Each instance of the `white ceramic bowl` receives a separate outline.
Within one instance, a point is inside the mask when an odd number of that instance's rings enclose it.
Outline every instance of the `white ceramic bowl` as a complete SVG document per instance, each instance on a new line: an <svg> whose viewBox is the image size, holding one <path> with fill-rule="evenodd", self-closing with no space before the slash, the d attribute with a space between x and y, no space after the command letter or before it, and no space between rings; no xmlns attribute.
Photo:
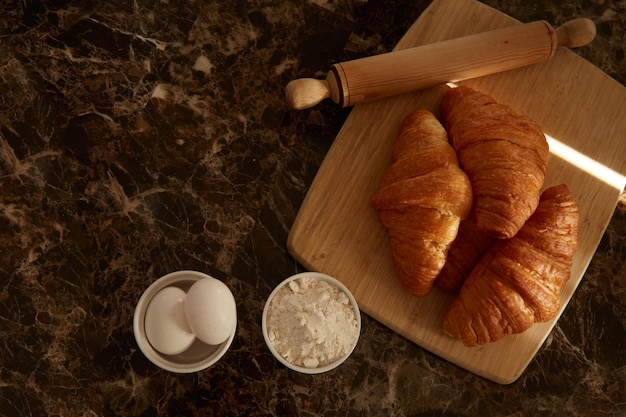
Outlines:
<svg viewBox="0 0 626 417"><path fill-rule="evenodd" d="M306 374L317 374L329 371L341 365L352 353L358 342L361 330L361 317L359 308L356 300L353 295L344 284L332 277L318 272L304 272L292 276L281 282L272 292L269 296L265 304L262 316L262 330L265 341L270 351L277 360L290 369ZM269 337L267 318L269 309L273 299L279 290L294 280L305 277L312 279L325 281L333 285L346 294L354 311L358 329L357 336L352 344L350 349L341 357L329 364L313 368L308 368L292 364L282 356L278 352L273 346Z"/></svg>
<svg viewBox="0 0 626 417"><path fill-rule="evenodd" d="M178 287L187 292L193 283L201 279L212 277L203 273L194 271L176 271L159 278L148 287L139 300L136 307L133 320L133 328L136 341L141 351L151 362L165 370L178 373L191 373L206 369L217 362L228 350L234 338L236 331L236 324L231 334L226 341L218 345L208 345L196 339L189 349L177 355L164 355L153 348L146 337L145 326L145 315L147 307L152 299L161 289L171 286Z"/></svg>

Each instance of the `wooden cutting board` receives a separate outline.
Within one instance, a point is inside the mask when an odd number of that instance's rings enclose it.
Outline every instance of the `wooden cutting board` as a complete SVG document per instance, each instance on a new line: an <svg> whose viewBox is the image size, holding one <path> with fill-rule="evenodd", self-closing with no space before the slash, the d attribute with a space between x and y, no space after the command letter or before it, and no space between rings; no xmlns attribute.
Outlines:
<svg viewBox="0 0 626 417"><path fill-rule="evenodd" d="M579 284L612 215L625 184L626 160L626 88L571 51L559 48L551 61L529 67L470 81L464 83L489 94L539 122L550 140L551 151L545 187L565 182L578 201L581 212L579 250L575 257L571 278L562 291L562 307L555 319L547 323L535 325L528 331L482 347L470 348L442 333L440 324L452 300L451 296L435 288L426 298L418 299L408 294L397 280L386 234L368 200L379 186L380 178L391 162L391 153L401 119L414 108L425 108L437 114L441 97L449 87L444 86L355 106L323 162L293 225L287 244L290 254L306 268L335 276L353 292L363 312L436 355L485 378L504 384L512 383L521 375L549 334ZM518 24L514 19L473 0L435 0L409 30L395 48L400 49Z"/></svg>

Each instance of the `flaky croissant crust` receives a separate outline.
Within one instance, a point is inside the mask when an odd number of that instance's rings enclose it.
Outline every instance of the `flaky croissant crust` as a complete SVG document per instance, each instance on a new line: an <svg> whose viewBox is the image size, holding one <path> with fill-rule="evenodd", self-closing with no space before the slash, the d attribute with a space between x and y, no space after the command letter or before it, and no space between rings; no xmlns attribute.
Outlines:
<svg viewBox="0 0 626 417"><path fill-rule="evenodd" d="M544 190L536 210L514 238L495 242L474 268L462 287L459 295L454 301L443 322L443 331L452 336L462 339L465 345L474 346L496 341L507 335L524 332L534 323L547 321L555 317L560 307L560 290L570 277L573 257L577 249L577 242L579 215L577 204L566 185L559 185Z"/></svg>
<svg viewBox="0 0 626 417"><path fill-rule="evenodd" d="M498 102L492 97L465 86L461 86L448 91L442 101L441 109L450 140L456 151L461 166L468 176L472 184L474 199L474 210L477 226L496 238L509 238L515 235L537 206L540 192L544 181L549 152L547 141L540 126L529 118L518 114L512 108Z"/></svg>
<svg viewBox="0 0 626 417"><path fill-rule="evenodd" d="M449 292L458 292L467 277L476 264L493 243L496 239L492 238L489 234L477 227L474 215L471 215L460 223L458 232L456 237L449 249L445 263L435 281L438 287Z"/></svg>
<svg viewBox="0 0 626 417"><path fill-rule="evenodd" d="M468 216L472 203L471 186L467 177L458 165L456 154L448 142L446 131L433 114L425 110L417 110L406 116L401 125L399 135L394 146L393 163L384 175L379 189L371 198L371 206L378 211L381 223L388 229L390 243L399 280L412 295L425 296L430 292L436 277L444 264L448 248L456 236L460 221Z"/></svg>

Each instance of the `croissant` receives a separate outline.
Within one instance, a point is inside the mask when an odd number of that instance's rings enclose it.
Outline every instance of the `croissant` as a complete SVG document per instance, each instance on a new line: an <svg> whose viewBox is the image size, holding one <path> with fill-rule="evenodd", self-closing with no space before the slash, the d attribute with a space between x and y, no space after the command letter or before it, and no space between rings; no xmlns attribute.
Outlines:
<svg viewBox="0 0 626 417"><path fill-rule="evenodd" d="M492 244L495 239L485 232L477 227L474 214L467 218L460 223L457 236L449 249L445 264L437 277L435 282L438 287L449 292L455 292L459 291L464 281L479 260Z"/></svg>
<svg viewBox="0 0 626 417"><path fill-rule="evenodd" d="M547 321L554 318L560 306L560 290L570 277L573 256L577 249L577 241L579 214L576 202L566 185L559 185L547 189L542 193L538 207L516 236L510 239L496 241L476 265L464 283L443 321L442 330L451 336L462 339L465 345L474 346L496 341L507 335L524 332L534 323Z"/></svg>
<svg viewBox="0 0 626 417"><path fill-rule="evenodd" d="M459 167L455 151L449 144L446 131L433 114L425 110L418 110L407 115L401 124L399 134L394 145L392 164L383 176L380 187L371 198L371 206L378 211L380 221L387 230L398 278L410 294L421 297L429 293L436 277L444 264L448 249L456 236L460 222L470 214L472 203L471 185L466 175Z"/></svg>
<svg viewBox="0 0 626 417"><path fill-rule="evenodd" d="M467 174L472 184L474 200L474 210L477 226L497 238L509 238L515 235L537 206L545 175L549 152L547 141L540 126L529 118L518 114L508 106L498 103L494 98L468 87L462 86L452 89L444 95L441 106L442 116L452 144L456 150L461 167Z"/></svg>

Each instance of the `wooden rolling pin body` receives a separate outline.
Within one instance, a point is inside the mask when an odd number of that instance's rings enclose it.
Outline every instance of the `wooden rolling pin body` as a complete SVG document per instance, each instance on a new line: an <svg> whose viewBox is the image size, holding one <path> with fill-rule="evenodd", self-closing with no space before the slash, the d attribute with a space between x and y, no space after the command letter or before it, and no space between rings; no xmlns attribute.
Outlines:
<svg viewBox="0 0 626 417"><path fill-rule="evenodd" d="M555 32L547 22L539 21L530 23L407 49L336 64L332 66L327 78L331 99L342 106L352 106L357 103L400 94L404 92L420 89L446 82L455 82L491 74L545 61L552 57L558 44Z"/></svg>
<svg viewBox="0 0 626 417"><path fill-rule="evenodd" d="M335 64L328 73L325 81L307 78L292 81L286 88L287 98L291 107L297 109L307 108L328 97L343 107L352 106L358 103L396 95L448 82L455 82L505 71L545 61L554 56L557 46L574 47L583 46L592 41L596 33L594 24L590 19L580 18L567 22L555 30L547 21L536 21L463 37Z"/></svg>

